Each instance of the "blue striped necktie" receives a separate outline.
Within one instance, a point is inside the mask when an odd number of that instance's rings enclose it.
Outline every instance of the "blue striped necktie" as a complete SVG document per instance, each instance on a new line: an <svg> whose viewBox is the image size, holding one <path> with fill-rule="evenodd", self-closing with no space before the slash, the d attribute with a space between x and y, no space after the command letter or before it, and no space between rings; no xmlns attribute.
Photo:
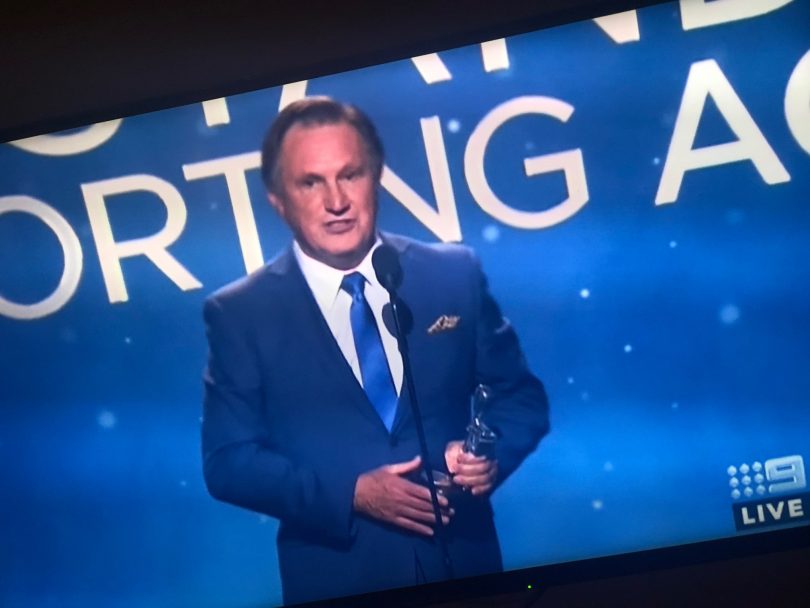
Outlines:
<svg viewBox="0 0 810 608"><path fill-rule="evenodd" d="M370 307L364 295L365 278L359 271L344 276L341 286L352 298L350 318L354 341L362 378L364 390L389 432L392 428L397 406L397 395L378 327Z"/></svg>

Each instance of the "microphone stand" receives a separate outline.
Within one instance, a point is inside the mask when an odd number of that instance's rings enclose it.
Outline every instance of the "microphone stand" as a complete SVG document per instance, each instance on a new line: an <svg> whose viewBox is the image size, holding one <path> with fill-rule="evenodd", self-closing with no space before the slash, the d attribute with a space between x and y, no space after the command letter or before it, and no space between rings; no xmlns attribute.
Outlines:
<svg viewBox="0 0 810 608"><path fill-rule="evenodd" d="M403 371L410 398L410 402L414 417L420 448L422 460L422 466L428 481L428 487L436 523L437 536L448 580L454 578L453 568L447 545L446 531L441 515L441 511L431 463L424 429L411 368L407 340L400 321L398 299L395 288L389 288L388 290L398 345L403 362Z"/></svg>

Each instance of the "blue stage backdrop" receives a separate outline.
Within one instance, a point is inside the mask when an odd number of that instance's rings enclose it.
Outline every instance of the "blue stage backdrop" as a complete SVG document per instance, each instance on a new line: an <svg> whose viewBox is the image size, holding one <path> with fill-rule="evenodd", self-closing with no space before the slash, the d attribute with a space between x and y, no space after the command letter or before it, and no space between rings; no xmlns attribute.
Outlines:
<svg viewBox="0 0 810 608"><path fill-rule="evenodd" d="M281 601L275 546L276 520L214 501L206 492L201 473L199 430L206 343L200 309L205 295L261 265L289 242L289 232L268 206L258 172L260 138L282 104L306 95L324 94L360 105L377 124L388 153L380 196L382 228L429 241L462 241L477 250L496 297L517 329L531 367L546 383L552 407L552 433L492 499L507 569L512 569L710 539L807 522L805 461L810 457L810 261L810 12L806 1L685 0L544 31L11 143L0 146L0 476L0 603L4 606L250 606Z"/></svg>

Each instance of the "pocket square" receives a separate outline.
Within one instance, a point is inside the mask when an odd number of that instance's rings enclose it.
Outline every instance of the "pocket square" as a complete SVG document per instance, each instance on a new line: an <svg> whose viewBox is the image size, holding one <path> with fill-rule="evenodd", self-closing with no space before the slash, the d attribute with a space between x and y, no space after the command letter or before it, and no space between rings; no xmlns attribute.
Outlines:
<svg viewBox="0 0 810 608"><path fill-rule="evenodd" d="M431 335L444 331L452 330L457 326L461 316L446 315L442 315L427 329L427 333Z"/></svg>

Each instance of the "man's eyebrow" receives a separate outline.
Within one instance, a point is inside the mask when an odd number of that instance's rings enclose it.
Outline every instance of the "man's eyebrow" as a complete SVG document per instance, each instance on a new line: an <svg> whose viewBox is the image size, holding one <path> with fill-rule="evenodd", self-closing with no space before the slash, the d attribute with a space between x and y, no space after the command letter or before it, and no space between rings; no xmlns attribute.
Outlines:
<svg viewBox="0 0 810 608"><path fill-rule="evenodd" d="M367 167L366 163L362 162L354 163L345 165L339 172L341 174L351 173L355 173L365 171Z"/></svg>
<svg viewBox="0 0 810 608"><path fill-rule="evenodd" d="M306 173L298 177L296 181L300 182L309 181L323 181L323 176L317 173L313 173L309 172L311 173Z"/></svg>

